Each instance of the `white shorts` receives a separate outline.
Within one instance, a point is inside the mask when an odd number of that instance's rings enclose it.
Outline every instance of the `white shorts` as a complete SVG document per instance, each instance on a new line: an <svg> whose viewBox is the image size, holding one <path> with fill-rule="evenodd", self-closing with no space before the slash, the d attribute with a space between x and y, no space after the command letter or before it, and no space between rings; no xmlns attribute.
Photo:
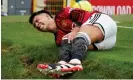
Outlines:
<svg viewBox="0 0 133 80"><path fill-rule="evenodd" d="M98 49L99 50L106 50L110 49L115 45L116 41L117 27L117 26L114 20L109 16L105 14L99 13L95 13L82 25L90 24L94 25L98 27L99 27L102 32L104 36L104 40L103 41L98 43L94 43L94 44Z"/></svg>

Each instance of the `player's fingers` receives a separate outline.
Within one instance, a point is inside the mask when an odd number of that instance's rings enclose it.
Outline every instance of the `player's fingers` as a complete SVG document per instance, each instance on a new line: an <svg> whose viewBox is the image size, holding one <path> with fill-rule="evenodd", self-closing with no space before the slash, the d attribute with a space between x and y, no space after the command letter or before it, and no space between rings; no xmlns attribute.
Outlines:
<svg viewBox="0 0 133 80"><path fill-rule="evenodd" d="M67 38L62 38L62 40L69 39Z"/></svg>
<svg viewBox="0 0 133 80"><path fill-rule="evenodd" d="M68 36L66 35L64 36L63 36L62 40L68 39Z"/></svg>
<svg viewBox="0 0 133 80"><path fill-rule="evenodd" d="M68 42L69 44L71 40L71 36L68 36Z"/></svg>
<svg viewBox="0 0 133 80"><path fill-rule="evenodd" d="M70 42L73 41L74 37L73 36L69 36L68 39L68 43L72 43Z"/></svg>
<svg viewBox="0 0 133 80"><path fill-rule="evenodd" d="M68 35L64 35L63 38L66 38L67 36Z"/></svg>

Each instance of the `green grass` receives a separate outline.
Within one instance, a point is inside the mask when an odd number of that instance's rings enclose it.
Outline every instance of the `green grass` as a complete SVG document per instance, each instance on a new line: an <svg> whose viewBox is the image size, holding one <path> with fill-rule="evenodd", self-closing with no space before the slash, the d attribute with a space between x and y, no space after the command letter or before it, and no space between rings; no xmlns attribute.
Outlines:
<svg viewBox="0 0 133 80"><path fill-rule="evenodd" d="M40 63L53 63L57 61L58 61L58 47L56 47L54 40L54 36L52 35L53 34L40 32L33 28L28 22L28 20L29 16L9 16L5 17L2 17L1 32L1 78L4 79L51 79L51 77L46 76L42 74L36 69L36 65ZM133 35L133 29L122 28L118 28L117 38L117 42L115 46L112 50L106 51L89 51L87 57L83 63L84 69L83 71L74 73L74 74L61 78L80 79L132 79L133 77ZM113 16L113 17L116 21L120 21L122 23L118 23L118 25L123 26L133 26L132 20L133 16L133 15L122 15L120 16ZM31 59L33 63L28 65L23 61L27 59L27 57Z"/></svg>

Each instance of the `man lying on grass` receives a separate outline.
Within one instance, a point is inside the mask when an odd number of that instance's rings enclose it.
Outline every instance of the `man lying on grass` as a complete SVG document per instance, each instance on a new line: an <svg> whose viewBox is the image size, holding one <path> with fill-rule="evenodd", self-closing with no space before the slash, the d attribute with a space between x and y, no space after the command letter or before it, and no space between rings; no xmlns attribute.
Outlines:
<svg viewBox="0 0 133 80"><path fill-rule="evenodd" d="M54 34L55 36L55 41L58 46L60 46L60 61L55 64L38 64L37 69L38 69L43 73L47 74L51 74L58 77L63 75L66 74L81 70L83 70L83 67L81 63L87 54L87 50L108 50L112 48L115 44L116 40L117 26L114 20L107 15L97 11L88 12L77 8L73 8L67 7L59 11L55 17L55 20L48 11L42 10L34 13L30 16L29 21L37 30L44 32L49 32Z"/></svg>

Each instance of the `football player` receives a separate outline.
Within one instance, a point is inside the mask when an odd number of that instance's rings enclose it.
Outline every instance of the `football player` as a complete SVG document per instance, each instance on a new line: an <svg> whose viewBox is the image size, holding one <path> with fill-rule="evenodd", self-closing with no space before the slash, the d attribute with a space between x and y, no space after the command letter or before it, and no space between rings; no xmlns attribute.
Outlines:
<svg viewBox="0 0 133 80"><path fill-rule="evenodd" d="M60 61L56 64L39 64L37 67L39 70L46 74L51 74L58 77L65 74L70 73L74 71L83 70L83 67L81 63L87 54L87 50L107 50L112 49L116 42L117 26L114 20L109 16L103 13L96 11L89 12L77 8L73 8L67 7L59 11L55 17L55 18L47 11L43 10L33 13L29 19L29 21L34 27L40 31L45 32L50 32L54 34L55 36L55 41L58 46L60 46Z"/></svg>

